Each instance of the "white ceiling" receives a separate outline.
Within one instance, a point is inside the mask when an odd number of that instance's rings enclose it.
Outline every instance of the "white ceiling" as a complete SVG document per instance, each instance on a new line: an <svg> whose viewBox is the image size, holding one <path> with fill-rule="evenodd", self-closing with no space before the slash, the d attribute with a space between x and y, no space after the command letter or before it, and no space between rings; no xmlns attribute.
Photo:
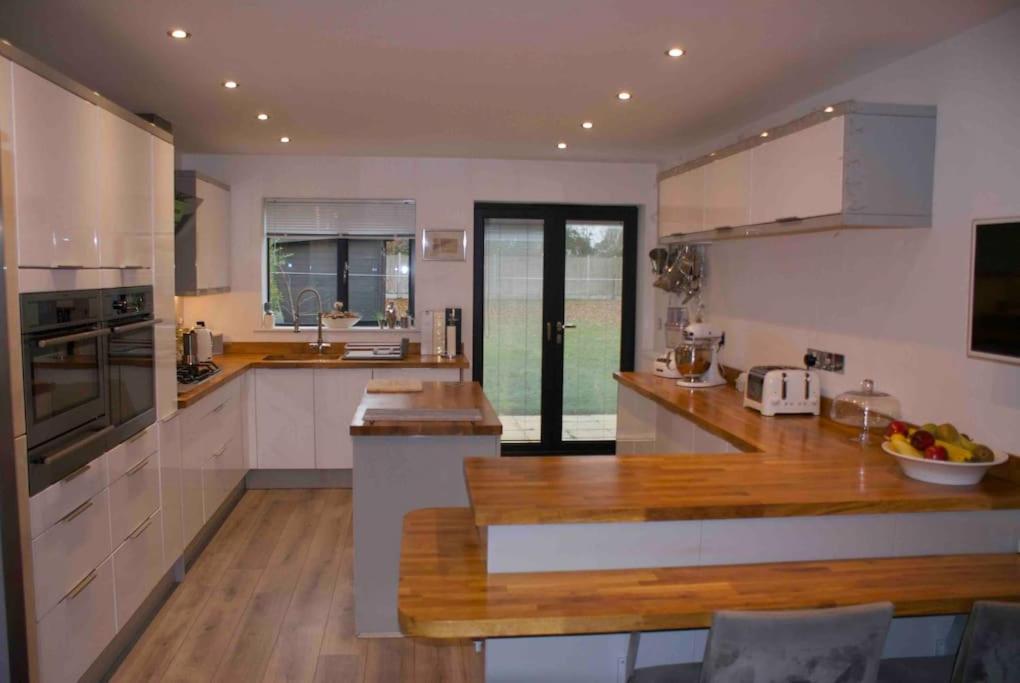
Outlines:
<svg viewBox="0 0 1020 683"><path fill-rule="evenodd" d="M439 156L662 161L675 156L676 150L773 111L982 22L1018 3L1008 0L176 0L3 0L0 4L0 36L134 111L155 112L174 122L178 147L184 152ZM171 41L165 31L179 25L194 33L187 41ZM688 49L688 56L671 61L662 52L675 44ZM635 93L632 102L620 103L614 95L623 88ZM228 78L240 81L241 88L228 92L219 83ZM273 115L267 124L253 118L262 109ZM591 132L579 128L585 118L596 122ZM288 146L277 141L284 133L293 139ZM561 139L570 145L564 152L555 148Z"/></svg>

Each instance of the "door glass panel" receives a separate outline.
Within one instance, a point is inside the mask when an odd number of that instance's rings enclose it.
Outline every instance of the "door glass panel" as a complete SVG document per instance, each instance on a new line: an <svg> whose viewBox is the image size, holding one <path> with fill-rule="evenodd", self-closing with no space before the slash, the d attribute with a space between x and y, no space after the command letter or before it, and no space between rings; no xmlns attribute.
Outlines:
<svg viewBox="0 0 1020 683"><path fill-rule="evenodd" d="M543 310L544 224L543 220L506 219L487 219L485 223L484 302L484 391L504 424L503 441L532 443L541 441L541 421Z"/></svg>
<svg viewBox="0 0 1020 683"><path fill-rule="evenodd" d="M616 440L617 389L612 374L619 369L621 350L622 288L624 230L622 222L592 223L568 221L566 225L566 239L564 329L563 424L561 437L565 441L589 441Z"/></svg>
<svg viewBox="0 0 1020 683"><path fill-rule="evenodd" d="M99 341L95 339L88 339L40 349L35 343L27 349L31 357L30 393L34 418L37 423L49 419L86 404L100 397Z"/></svg>

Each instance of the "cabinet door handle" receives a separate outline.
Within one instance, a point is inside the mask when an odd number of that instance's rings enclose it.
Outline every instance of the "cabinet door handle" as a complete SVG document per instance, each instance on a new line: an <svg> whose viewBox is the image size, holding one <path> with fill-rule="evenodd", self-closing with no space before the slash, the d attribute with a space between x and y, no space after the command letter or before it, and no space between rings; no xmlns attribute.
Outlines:
<svg viewBox="0 0 1020 683"><path fill-rule="evenodd" d="M93 570L73 587L60 601L61 602L72 600L87 588L97 577L96 571Z"/></svg>
<svg viewBox="0 0 1020 683"><path fill-rule="evenodd" d="M211 413L217 413L224 409L227 404L227 402L223 402L225 403L222 403L211 411Z"/></svg>
<svg viewBox="0 0 1020 683"><path fill-rule="evenodd" d="M151 455L130 469L125 473L125 476L132 476L140 471L145 468L151 459Z"/></svg>
<svg viewBox="0 0 1020 683"><path fill-rule="evenodd" d="M130 540L136 539L144 533L152 523L153 519L149 517L140 524L134 531L129 534L127 538Z"/></svg>
<svg viewBox="0 0 1020 683"><path fill-rule="evenodd" d="M89 509L93 505L93 501L91 499L77 507L58 521L58 523L69 523Z"/></svg>
<svg viewBox="0 0 1020 683"><path fill-rule="evenodd" d="M80 476L86 472L91 469L91 462L74 471L62 479L60 483L68 483L73 480Z"/></svg>
<svg viewBox="0 0 1020 683"><path fill-rule="evenodd" d="M213 454L212 457L214 458L218 458L222 456L225 452L227 448L227 445L226 445L218 451Z"/></svg>

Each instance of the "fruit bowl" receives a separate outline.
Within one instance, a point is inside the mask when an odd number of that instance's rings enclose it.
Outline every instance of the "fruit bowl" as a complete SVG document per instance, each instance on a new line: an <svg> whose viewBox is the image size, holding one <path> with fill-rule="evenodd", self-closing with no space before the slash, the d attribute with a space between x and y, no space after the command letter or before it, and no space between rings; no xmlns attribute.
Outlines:
<svg viewBox="0 0 1020 683"><path fill-rule="evenodd" d="M905 475L914 479L930 483L961 486L977 484L991 467L1004 463L1010 457L1002 452L994 451L994 460L987 462L956 462L925 459L899 453L892 448L889 441L884 441L881 448L887 453L895 457Z"/></svg>
<svg viewBox="0 0 1020 683"><path fill-rule="evenodd" d="M327 316L323 316L322 321L325 328L333 330L338 330L349 329L358 323L361 318L356 316L340 318L331 318Z"/></svg>

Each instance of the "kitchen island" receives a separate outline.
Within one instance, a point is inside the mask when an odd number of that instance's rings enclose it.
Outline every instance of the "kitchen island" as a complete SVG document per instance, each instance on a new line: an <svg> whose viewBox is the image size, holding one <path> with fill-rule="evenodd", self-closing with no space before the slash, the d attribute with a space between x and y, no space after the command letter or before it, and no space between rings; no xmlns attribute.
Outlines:
<svg viewBox="0 0 1020 683"><path fill-rule="evenodd" d="M387 393L371 393L371 385L362 398L349 429L353 441L355 627L359 636L394 636L400 633L397 615L397 593L402 522L405 514L415 509L439 506L463 506L469 502L463 475L464 458L495 459L499 457L502 425L477 382L420 382L420 390L401 391L399 386L387 387ZM456 419L458 411L477 411L478 420ZM377 419L375 411L384 411L391 419ZM432 411L446 411L450 418L442 415L428 415Z"/></svg>
<svg viewBox="0 0 1020 683"><path fill-rule="evenodd" d="M945 487L907 479L877 445L863 448L850 442L850 430L818 417L765 418L742 407L740 394L728 387L691 391L677 388L674 382L639 373L619 373L621 449L636 455L469 460L464 464L472 508L458 511L422 511L407 521L400 601L401 626L409 636L486 638L487 680L616 681L631 630L659 631L642 641L639 665L699 660L706 636L704 629L713 610L814 607L882 599L892 599L898 610L886 651L897 656L934 654L937 642L950 649L961 625L957 618L975 598L1018 598L1016 550L1020 531L1020 485L1010 480L1012 463L973 487ZM441 566L447 592L432 593L428 586ZM710 452L692 452L698 443L710 443Z"/></svg>

